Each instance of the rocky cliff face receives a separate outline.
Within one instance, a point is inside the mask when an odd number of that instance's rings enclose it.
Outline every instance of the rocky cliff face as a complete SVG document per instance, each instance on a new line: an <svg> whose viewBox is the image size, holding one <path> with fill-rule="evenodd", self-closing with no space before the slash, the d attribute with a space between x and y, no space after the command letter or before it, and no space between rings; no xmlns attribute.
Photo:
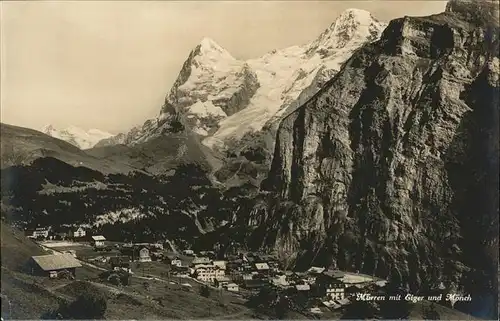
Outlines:
<svg viewBox="0 0 500 321"><path fill-rule="evenodd" d="M271 171L263 186L270 193L254 209L246 223L254 226L259 237L258 246L271 246L297 263L333 264L344 269L358 269L366 273L393 278L415 289L434 286L443 280L447 286L464 285L471 292L488 290L496 272L496 256L493 250L498 241L498 109L499 66L498 25L478 18L474 10L483 10L488 3L469 5L461 0L459 10L453 10L458 2L454 0L445 13L428 17L406 17L391 21L378 42L364 46L351 57L340 72L314 97L283 120L279 128ZM484 277L475 286L465 281L467 276L480 274Z"/></svg>

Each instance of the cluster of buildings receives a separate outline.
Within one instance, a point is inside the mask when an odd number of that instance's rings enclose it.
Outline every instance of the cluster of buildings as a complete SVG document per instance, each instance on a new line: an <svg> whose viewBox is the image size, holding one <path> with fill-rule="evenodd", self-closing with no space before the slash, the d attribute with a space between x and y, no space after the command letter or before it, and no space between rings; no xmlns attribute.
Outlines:
<svg viewBox="0 0 500 321"><path fill-rule="evenodd" d="M141 262L162 261L164 257L163 246L161 243L137 243L133 244L126 244L119 247L119 250L122 255L129 258L130 262Z"/></svg>
<svg viewBox="0 0 500 321"><path fill-rule="evenodd" d="M77 227L69 226L64 226L56 228L53 228L50 226L46 227L29 228L25 230L25 234L28 238L50 240L55 240L78 239L84 239L87 235L86 229L82 226L75 226Z"/></svg>
<svg viewBox="0 0 500 321"><path fill-rule="evenodd" d="M284 271L275 256L250 253L243 253L227 256L222 259L217 258L213 251L204 251L197 253L191 250L184 250L181 255L166 255L162 243L137 243L116 245L121 255L107 258L112 270L116 270L131 272L131 262L141 262L162 261L170 266L173 273L178 276L189 276L201 282L234 292L247 291L257 291L265 287L270 287L291 296L298 295L311 299L332 310L338 309L350 303L350 298L364 292L383 288L386 281L378 281L371 277L362 275L326 269L322 267L312 267L303 272ZM33 261L40 271L47 273L52 277L62 270L68 271L74 275L75 268L80 265L71 253L60 255L33 257ZM88 238L95 249L106 248L104 236L98 235L88 236L83 227L71 229L72 238ZM30 237L37 238L50 236L50 229L37 228L29 232Z"/></svg>
<svg viewBox="0 0 500 321"><path fill-rule="evenodd" d="M385 284L368 276L343 272L336 270L330 270L320 267L312 267L304 272L283 271L275 257L268 255L239 254L231 257L227 257L223 260L215 259L215 255L207 255L207 253L200 253L190 261L181 259L177 256L165 258L175 271L189 275L197 280L235 292L242 290L255 291L265 287L270 287L291 295L300 294L310 299L314 299L330 309L340 308L350 303L349 298L367 290L367 287L378 286L382 288ZM187 253L193 256L194 253Z"/></svg>

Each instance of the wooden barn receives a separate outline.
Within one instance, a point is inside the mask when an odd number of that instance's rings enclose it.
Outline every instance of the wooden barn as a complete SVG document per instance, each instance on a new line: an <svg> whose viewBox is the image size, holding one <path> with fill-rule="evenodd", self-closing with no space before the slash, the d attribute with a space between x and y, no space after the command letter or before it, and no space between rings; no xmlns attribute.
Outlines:
<svg viewBox="0 0 500 321"><path fill-rule="evenodd" d="M52 278L57 278L59 274L63 272L67 272L74 277L76 276L76 268L81 267L81 264L70 254L60 254L56 255L52 254L51 255L31 256L32 274L37 275L41 275L48 276Z"/></svg>

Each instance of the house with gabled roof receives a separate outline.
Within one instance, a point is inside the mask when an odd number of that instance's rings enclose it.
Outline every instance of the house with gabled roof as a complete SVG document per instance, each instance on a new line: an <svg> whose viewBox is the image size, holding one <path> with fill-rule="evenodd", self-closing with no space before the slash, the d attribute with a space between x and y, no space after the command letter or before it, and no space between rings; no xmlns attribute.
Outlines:
<svg viewBox="0 0 500 321"><path fill-rule="evenodd" d="M92 237L92 245L95 247L104 247L105 245L106 238L104 236L100 235L95 235L93 236Z"/></svg>
<svg viewBox="0 0 500 321"><path fill-rule="evenodd" d="M76 268L80 267L82 266L77 259L76 259L70 254L49 254L51 255L32 256L30 262L32 269L32 274L39 275L44 275L53 278L57 277L59 272L60 273L63 271L68 271L74 278L76 275Z"/></svg>
<svg viewBox="0 0 500 321"><path fill-rule="evenodd" d="M81 227L77 227L73 229L72 229L71 233L73 238L82 238L86 236L86 232L84 228L80 226Z"/></svg>

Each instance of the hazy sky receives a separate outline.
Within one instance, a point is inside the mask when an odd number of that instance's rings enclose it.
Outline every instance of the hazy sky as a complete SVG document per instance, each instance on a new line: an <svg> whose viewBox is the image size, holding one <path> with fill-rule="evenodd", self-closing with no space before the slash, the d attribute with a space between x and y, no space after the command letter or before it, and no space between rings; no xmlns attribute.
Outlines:
<svg viewBox="0 0 500 321"><path fill-rule="evenodd" d="M147 119L157 115L165 97L190 51L205 36L213 39L237 58L257 57L273 49L312 41L346 8L356 8L368 10L380 20L386 21L406 15L425 15L444 11L445 2L439 1L374 1L177 1L145 2L123 1L64 1L0 2L1 16L1 122L39 129L46 124L61 126L75 125L86 129L96 128L116 133L142 123Z"/></svg>

